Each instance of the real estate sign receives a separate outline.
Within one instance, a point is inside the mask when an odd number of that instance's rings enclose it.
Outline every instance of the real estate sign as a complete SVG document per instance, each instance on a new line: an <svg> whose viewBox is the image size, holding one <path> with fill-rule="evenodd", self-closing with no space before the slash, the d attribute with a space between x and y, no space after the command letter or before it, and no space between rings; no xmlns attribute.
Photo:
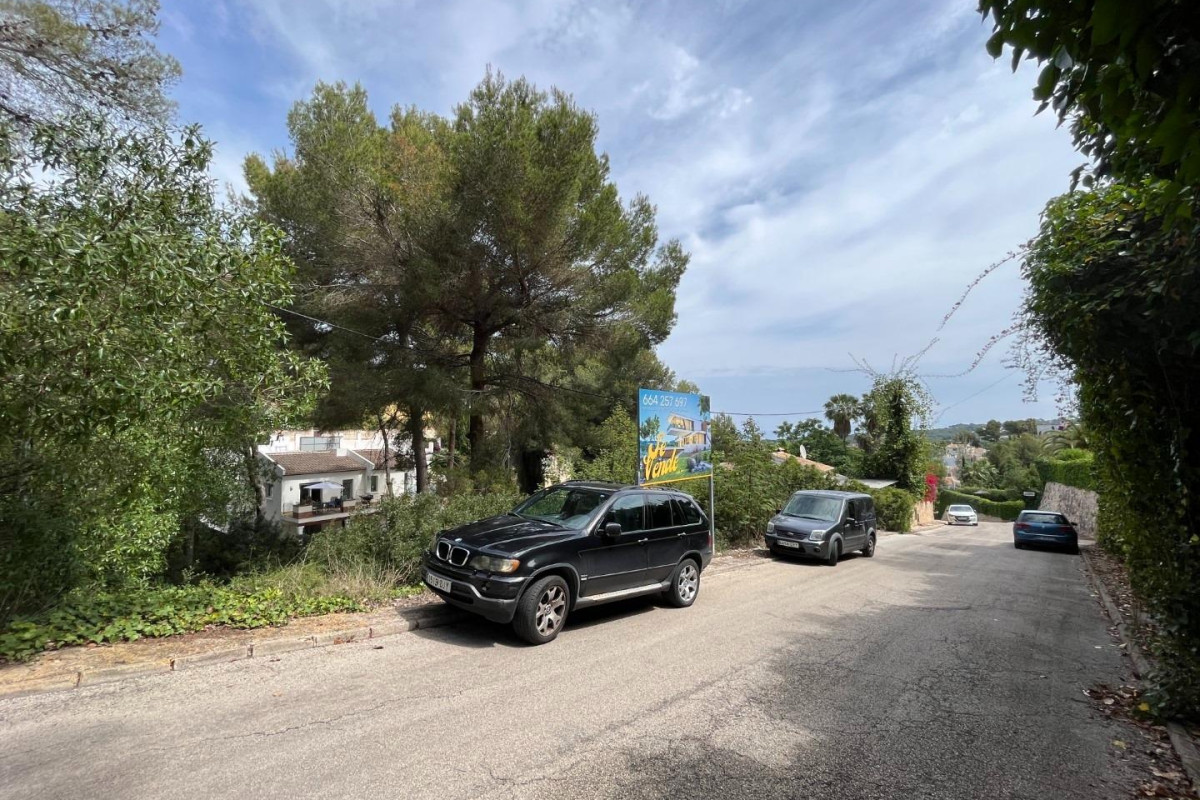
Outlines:
<svg viewBox="0 0 1200 800"><path fill-rule="evenodd" d="M707 398L697 394L693 394L640 389L638 400L639 412L638 421L640 452L638 484L645 485L708 477L712 474L710 431L710 416Z"/></svg>

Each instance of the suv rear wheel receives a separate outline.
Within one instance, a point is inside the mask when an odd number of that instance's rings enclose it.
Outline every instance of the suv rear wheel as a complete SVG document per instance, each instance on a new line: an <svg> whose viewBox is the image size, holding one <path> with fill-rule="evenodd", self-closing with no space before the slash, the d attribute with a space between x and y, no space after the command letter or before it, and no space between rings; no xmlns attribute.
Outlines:
<svg viewBox="0 0 1200 800"><path fill-rule="evenodd" d="M676 607L688 607L694 602L698 594L700 583L700 569L692 558L685 558L676 568L672 575L670 587L665 594L669 603Z"/></svg>
<svg viewBox="0 0 1200 800"><path fill-rule="evenodd" d="M564 625L570 603L570 590L565 580L557 575L551 575L537 581L521 596L513 622L515 633L523 640L536 645L550 642L556 637Z"/></svg>

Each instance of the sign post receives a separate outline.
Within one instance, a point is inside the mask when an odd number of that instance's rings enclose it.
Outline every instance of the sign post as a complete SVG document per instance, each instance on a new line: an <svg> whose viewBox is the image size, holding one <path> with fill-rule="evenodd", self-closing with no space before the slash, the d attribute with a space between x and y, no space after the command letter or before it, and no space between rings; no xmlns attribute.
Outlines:
<svg viewBox="0 0 1200 800"><path fill-rule="evenodd" d="M639 389L638 409L639 462L637 472L637 485L656 485L703 478L709 479L709 519L710 535L715 552L715 496L708 398L696 394Z"/></svg>

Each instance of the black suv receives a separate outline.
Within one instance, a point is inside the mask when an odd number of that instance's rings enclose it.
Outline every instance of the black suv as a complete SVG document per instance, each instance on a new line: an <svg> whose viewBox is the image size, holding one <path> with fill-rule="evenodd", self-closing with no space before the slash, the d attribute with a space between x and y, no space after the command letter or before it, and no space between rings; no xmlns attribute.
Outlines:
<svg viewBox="0 0 1200 800"><path fill-rule="evenodd" d="M712 543L707 519L693 499L681 491L572 480L535 493L511 512L438 533L424 559L425 583L447 602L496 622L512 623L518 636L536 645L554 640L572 609L641 595L662 593L673 606L689 607L698 595L700 574L712 558Z"/></svg>
<svg viewBox="0 0 1200 800"><path fill-rule="evenodd" d="M775 555L785 554L819 559L835 567L841 555L858 549L866 557L874 556L876 544L876 514L872 496L865 494L841 491L820 491L802 490L794 493L783 508L767 524L765 539L768 549Z"/></svg>

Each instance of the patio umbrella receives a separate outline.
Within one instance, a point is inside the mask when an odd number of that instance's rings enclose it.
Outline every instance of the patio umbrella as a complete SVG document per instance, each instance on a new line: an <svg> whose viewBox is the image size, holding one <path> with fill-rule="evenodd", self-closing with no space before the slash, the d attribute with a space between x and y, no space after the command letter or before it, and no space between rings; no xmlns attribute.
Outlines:
<svg viewBox="0 0 1200 800"><path fill-rule="evenodd" d="M341 490L343 487L341 483L329 481L324 481L305 485L302 488L321 490Z"/></svg>

